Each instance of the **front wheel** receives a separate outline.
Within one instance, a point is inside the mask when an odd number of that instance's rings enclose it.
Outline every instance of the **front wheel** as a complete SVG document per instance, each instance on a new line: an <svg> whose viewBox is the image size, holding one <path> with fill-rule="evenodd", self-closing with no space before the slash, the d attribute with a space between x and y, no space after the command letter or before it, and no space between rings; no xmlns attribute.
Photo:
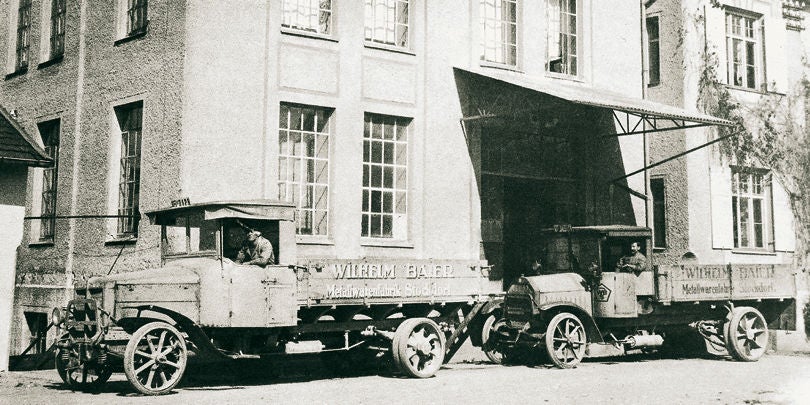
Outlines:
<svg viewBox="0 0 810 405"><path fill-rule="evenodd" d="M563 312L552 318L547 327L545 337L545 343L546 351L550 359L557 367L564 368L574 368L582 359L585 353L586 343L587 342L585 329L582 323L576 315L569 313Z"/></svg>
<svg viewBox="0 0 810 405"><path fill-rule="evenodd" d="M392 354L394 362L403 374L418 378L427 378L432 376L439 370L443 363L445 354L445 338L444 334L435 322L426 318L412 318L401 323L395 332L392 343Z"/></svg>
<svg viewBox="0 0 810 405"><path fill-rule="evenodd" d="M749 362L756 361L764 355L768 340L768 331L767 324L762 314L756 309L752 307L737 307L732 310L729 322L727 322L724 328L724 341L728 352L735 360Z"/></svg>
<svg viewBox="0 0 810 405"><path fill-rule="evenodd" d="M499 327L505 324L505 320L497 318L494 313L485 320L482 330L482 349L489 360L495 364L503 364L505 360L505 354L500 348L495 335Z"/></svg>
<svg viewBox="0 0 810 405"><path fill-rule="evenodd" d="M136 390L143 394L150 395L157 395L164 394L172 390L179 382L186 368L187 356L187 349L185 340L179 331L174 327L164 322L153 322L140 327L133 335L127 345L124 355L124 371L129 381Z"/></svg>
<svg viewBox="0 0 810 405"><path fill-rule="evenodd" d="M66 348L59 348L55 353L55 367L60 377L66 385L72 389L82 391L96 389L104 384L110 377L112 373L112 367L106 364L102 364L95 360L91 362L81 360L81 356L79 352L79 348L71 346Z"/></svg>

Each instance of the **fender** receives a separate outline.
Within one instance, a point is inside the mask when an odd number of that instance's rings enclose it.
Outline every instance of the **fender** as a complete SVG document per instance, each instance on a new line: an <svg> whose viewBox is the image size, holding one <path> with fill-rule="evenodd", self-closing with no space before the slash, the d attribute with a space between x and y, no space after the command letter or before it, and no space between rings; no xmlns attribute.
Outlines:
<svg viewBox="0 0 810 405"><path fill-rule="evenodd" d="M151 305L142 305L142 306L133 307L138 310L138 317L133 319L141 319L140 314L144 311L150 311L159 313L167 316L176 322L176 326L180 331L184 332L188 335L189 339L199 350L199 354L213 357L219 359L230 359L212 344L210 339L200 327L195 322L183 315L175 311L162 307ZM152 321L151 317L149 320Z"/></svg>
<svg viewBox="0 0 810 405"><path fill-rule="evenodd" d="M551 302L543 305L538 308L540 312L540 316L543 320L548 321L554 316L562 312L569 312L577 316L582 322L587 334L587 338L589 342L603 342L602 335L594 319L585 309L578 305L570 302Z"/></svg>

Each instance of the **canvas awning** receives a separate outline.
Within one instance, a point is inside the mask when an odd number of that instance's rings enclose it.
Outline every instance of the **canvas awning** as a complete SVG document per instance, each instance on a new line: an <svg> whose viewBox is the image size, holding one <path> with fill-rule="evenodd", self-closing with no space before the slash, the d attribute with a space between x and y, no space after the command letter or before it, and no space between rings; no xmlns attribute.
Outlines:
<svg viewBox="0 0 810 405"><path fill-rule="evenodd" d="M163 224L171 221L172 219L190 212L203 212L206 220L229 218L268 220L295 221L295 206L290 203L268 200L246 200L244 201L223 201L199 203L167 208L145 212L153 224Z"/></svg>
<svg viewBox="0 0 810 405"><path fill-rule="evenodd" d="M460 73L493 80L537 92L558 99L558 101L597 108L611 111L616 125L616 133L611 135L621 136L715 125L731 126L732 122L695 111L691 111L673 106L639 98L630 97L607 90L589 87L584 87L558 80L550 82L533 79L524 75L505 71L477 69L469 69L454 67L456 75ZM465 116L462 120L471 121L492 118L498 116L480 110L478 114Z"/></svg>
<svg viewBox="0 0 810 405"><path fill-rule="evenodd" d="M53 160L32 136L26 132L4 108L0 106L0 163L5 163L18 164L33 167L49 167L53 166Z"/></svg>

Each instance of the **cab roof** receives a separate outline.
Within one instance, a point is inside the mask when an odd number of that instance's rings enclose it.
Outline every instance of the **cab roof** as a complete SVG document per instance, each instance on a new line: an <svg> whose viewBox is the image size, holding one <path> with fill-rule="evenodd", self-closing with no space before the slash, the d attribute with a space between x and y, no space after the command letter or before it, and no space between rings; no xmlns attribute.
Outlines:
<svg viewBox="0 0 810 405"><path fill-rule="evenodd" d="M639 226L625 225L594 225L592 226L575 226L571 227L569 232L552 228L541 229L541 234L563 234L567 233L578 234L586 234L588 233L597 234L610 237L652 237L652 232L651 228Z"/></svg>
<svg viewBox="0 0 810 405"><path fill-rule="evenodd" d="M152 224L164 224L171 223L174 218L196 212L204 212L204 220L212 220L226 218L290 221L295 221L295 204L287 202L274 200L239 200L237 201L218 201L197 203L159 209L145 212Z"/></svg>

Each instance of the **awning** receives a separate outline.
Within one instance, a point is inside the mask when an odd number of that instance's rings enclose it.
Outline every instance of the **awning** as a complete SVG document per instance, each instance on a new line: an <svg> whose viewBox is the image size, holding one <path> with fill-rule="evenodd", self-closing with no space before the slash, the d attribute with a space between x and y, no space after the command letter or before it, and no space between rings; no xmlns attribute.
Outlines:
<svg viewBox="0 0 810 405"><path fill-rule="evenodd" d="M478 69L474 70L455 67L454 71L494 80L554 97L566 102L608 110L612 112L617 131L614 135L629 135L683 129L713 125L732 126L732 122L705 114L643 99L630 97L607 90L588 87L580 87L562 80L550 82L534 80L524 75L501 71ZM465 121L493 118L496 116L485 113L463 117Z"/></svg>
<svg viewBox="0 0 810 405"><path fill-rule="evenodd" d="M9 163L37 167L51 167L54 161L49 157L47 153L35 140L32 136L28 134L4 108L0 106L0 163Z"/></svg>
<svg viewBox="0 0 810 405"><path fill-rule="evenodd" d="M220 201L191 204L145 212L153 224L163 224L171 222L175 218L191 212L204 212L204 219L209 220L227 218L291 221L295 220L295 206L291 203L269 200L243 200L241 201Z"/></svg>

